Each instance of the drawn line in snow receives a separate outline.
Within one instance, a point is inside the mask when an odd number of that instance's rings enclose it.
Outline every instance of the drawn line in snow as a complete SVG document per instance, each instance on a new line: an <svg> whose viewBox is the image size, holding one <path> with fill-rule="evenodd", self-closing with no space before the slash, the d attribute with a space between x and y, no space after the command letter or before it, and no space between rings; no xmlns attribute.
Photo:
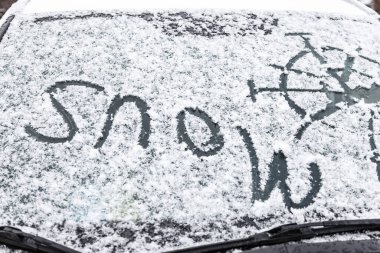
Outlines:
<svg viewBox="0 0 380 253"><path fill-rule="evenodd" d="M99 92L106 90L104 88L104 87L89 82L78 80L74 80L70 81L64 81L56 82L55 85L53 85L47 89L48 94L49 93L52 93L56 91L58 89L65 90L67 87L72 86L80 86L97 90Z"/></svg>
<svg viewBox="0 0 380 253"><path fill-rule="evenodd" d="M95 89L98 91L104 91L104 88L98 85L83 81L64 81L62 82L58 82L46 90L50 97L53 106L62 117L64 121L68 127L68 135L65 137L53 137L42 134L38 132L35 128L30 125L25 126L25 132L38 141L42 142L53 143L63 143L72 140L78 130L77 124L75 122L72 115L68 112L62 104L54 98L53 93L58 89L65 89L69 86L81 86Z"/></svg>
<svg viewBox="0 0 380 253"><path fill-rule="evenodd" d="M304 48L287 62L284 67L273 64L269 65L274 68L284 71L280 76L280 81L279 88L256 88L253 80L248 80L247 84L249 87L251 100L255 103L257 94L261 92L279 92L283 95L289 106L303 119L306 115L305 110L298 106L290 97L288 92L323 92L330 101L323 109L318 111L310 116L310 120L300 126L294 136L297 140L301 140L304 133L315 122L320 121L341 110L338 104L344 101L347 107L353 106L363 99L365 103L375 104L380 102L380 86L376 83L371 84L371 88L357 87L353 89L348 86L351 74L355 73L368 78L372 78L372 76L354 69L355 58L341 49L335 47L329 46L321 48L322 52L337 51L345 53L346 57L344 64L344 68L327 68L326 73L329 76L337 80L344 91L345 92L328 90L328 86L325 82L321 81L322 89L288 89L288 73L293 72L297 74L305 74L311 77L320 78L327 77L292 68L298 61L302 59L308 54L312 54L322 65L328 63L324 56L317 52L316 48L311 45L310 38L306 37L312 35L309 33L288 33L284 36L298 36L304 41ZM378 177L380 182L380 162L376 160L380 155L374 150L377 150L374 138L373 121L373 113L371 110L372 116L369 123L371 149L374 151L374 155L370 160L376 164ZM358 57L371 63L380 66L379 62L368 57L358 54ZM359 53L361 48L355 49ZM338 72L342 72L339 76Z"/></svg>
<svg viewBox="0 0 380 253"><path fill-rule="evenodd" d="M42 142L55 143L63 143L69 141L71 141L78 130L78 128L74 120L72 115L54 98L52 94L50 94L50 98L53 105L55 107L57 111L62 117L64 121L68 126L68 130L69 132L67 137L53 137L41 134L35 128L30 125L25 126L25 129L26 133L33 137L38 141Z"/></svg>
<svg viewBox="0 0 380 253"><path fill-rule="evenodd" d="M178 138L180 143L185 142L190 150L199 157L205 156L209 156L214 155L223 148L224 144L224 137L220 132L220 128L218 124L214 122L210 116L205 112L197 108L196 109L190 108L186 108L177 115L177 121L178 123L177 128L177 132ZM203 150L195 145L191 139L187 130L185 123L186 117L186 113L199 118L204 121L210 130L211 136L208 141L202 144L202 146L207 146L210 148L207 150Z"/></svg>
<svg viewBox="0 0 380 253"><path fill-rule="evenodd" d="M373 156L370 158L372 162L376 164L376 170L378 179L380 182L380 163L379 159L380 155L378 151L375 143L374 134L374 124L373 122L375 117L374 112L372 109L370 112L371 113L371 117L369 120L369 125L368 127L370 131L370 138L369 140L371 149L373 153Z"/></svg>
<svg viewBox="0 0 380 253"><path fill-rule="evenodd" d="M254 82L251 80L248 81L251 97L254 103L256 100L256 95L260 92L281 92L291 108L302 118L306 117L306 112L296 104L294 100L291 99L288 92L324 92L331 102L327 104L325 108L310 116L311 120L300 127L295 135L296 138L300 140L307 128L311 126L313 122L321 120L340 110L336 105L341 102L346 102L349 107L356 104L358 100L363 99L368 103L380 102L380 88L376 83L372 84L370 89L359 87L352 89L347 85L351 74L354 73L367 77L371 77L371 75L357 71L353 68L354 62L354 58L346 53L346 59L344 63L345 67L343 69L339 68L328 68L326 74L336 79L344 90L344 92L338 91L331 91L327 89L328 85L322 81L319 83L324 87L321 89L288 89L288 73L293 72L297 74L305 74L311 77L322 78L327 76L312 73L292 68L294 64L310 53L322 64L326 64L327 62L323 56L318 53L316 49L312 45L309 38L305 37L311 35L307 33L289 33L285 36L300 36L304 42L304 49L299 52L296 56L292 57L284 67L273 64L269 66L285 71L281 75L279 88L256 88ZM341 52L345 52L341 49L329 46L322 48L323 52L336 50ZM362 59L380 65L378 62L367 57L359 55ZM342 71L341 75L337 74ZM360 51L359 47L356 51Z"/></svg>
<svg viewBox="0 0 380 253"><path fill-rule="evenodd" d="M257 200L264 201L269 199L276 186L278 186L283 194L285 205L288 209L293 208L297 209L306 207L315 202L315 199L321 188L321 174L319 167L316 163L310 163L308 169L310 172L310 189L304 198L299 203L295 203L291 198L290 188L286 182L289 176L287 163L286 161L286 157L282 151L276 152L274 153L272 162L269 165L269 172L267 181L262 188L261 179L261 174L259 168L259 161L255 151L254 144L247 130L241 127L236 127L242 137L249 154L251 166L252 186L252 200L253 202Z"/></svg>
<svg viewBox="0 0 380 253"><path fill-rule="evenodd" d="M130 95L126 96L120 97L120 95L116 95L112 101L107 111L107 118L104 126L102 131L102 135L97 141L94 147L99 149L103 145L107 138L112 127L113 121L115 116L117 112L120 108L122 106L126 103L134 103L140 112L142 125L139 137L139 143L143 148L147 148L149 144L150 128L150 117L147 111L149 109L145 101L138 97Z"/></svg>
<svg viewBox="0 0 380 253"><path fill-rule="evenodd" d="M11 23L15 17L15 15L10 15L6 20L4 24L0 27L0 42L1 42L5 35L7 31L10 26Z"/></svg>

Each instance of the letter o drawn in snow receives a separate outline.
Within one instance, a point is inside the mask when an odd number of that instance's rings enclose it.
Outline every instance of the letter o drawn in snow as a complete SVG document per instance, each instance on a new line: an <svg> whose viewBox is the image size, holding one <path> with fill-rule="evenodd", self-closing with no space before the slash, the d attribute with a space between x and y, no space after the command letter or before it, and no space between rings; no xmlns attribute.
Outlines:
<svg viewBox="0 0 380 253"><path fill-rule="evenodd" d="M223 136L220 132L220 128L218 124L212 121L211 117L203 111L199 109L186 108L180 112L177 116L177 131L179 142L185 142L190 150L199 157L210 156L214 155L223 148L224 144L224 140ZM210 130L211 136L207 142L203 142L202 146L208 147L206 150L196 146L189 136L185 123L186 118L186 114L190 114L204 121Z"/></svg>

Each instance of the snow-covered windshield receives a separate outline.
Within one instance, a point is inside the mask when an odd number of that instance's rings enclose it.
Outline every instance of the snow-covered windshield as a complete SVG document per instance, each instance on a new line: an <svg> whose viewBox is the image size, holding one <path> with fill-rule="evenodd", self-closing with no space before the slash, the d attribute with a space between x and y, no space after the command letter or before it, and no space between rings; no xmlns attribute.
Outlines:
<svg viewBox="0 0 380 253"><path fill-rule="evenodd" d="M371 218L380 216L379 108L380 92L380 28L377 19L312 14L193 11L183 12L160 12L77 13L49 16L42 14L16 16L0 44L0 224L16 226L85 252L153 251L192 245L196 243L243 237L271 226L294 222L304 222L334 219Z"/></svg>

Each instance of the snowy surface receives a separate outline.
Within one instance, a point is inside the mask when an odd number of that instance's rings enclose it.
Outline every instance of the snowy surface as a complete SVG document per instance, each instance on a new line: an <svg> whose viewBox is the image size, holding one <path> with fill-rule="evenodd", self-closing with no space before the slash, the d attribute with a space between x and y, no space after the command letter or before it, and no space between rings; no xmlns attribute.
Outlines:
<svg viewBox="0 0 380 253"><path fill-rule="evenodd" d="M371 218L380 217L380 186L377 159L380 126L378 101L380 74L379 24L375 19L293 13L267 13L194 11L189 13L159 12L77 13L67 16L17 15L0 45L0 197L0 224L16 226L86 252L154 251L225 239L239 238L269 227L286 223L339 219ZM319 120L318 116L328 104L333 104L334 114ZM115 114L111 110L122 97L126 101ZM274 187L264 194L264 187L272 182ZM107 121L111 127L105 136ZM308 33L301 36L291 33ZM300 137L302 126L306 129Z"/></svg>
<svg viewBox="0 0 380 253"><path fill-rule="evenodd" d="M141 0L137 1L119 0L110 0L106 1L96 0L68 0L64 1L58 0L30 0L24 11L29 13L42 12L46 12L83 10L136 9L159 9L170 8L203 9L207 8L218 9L232 9L267 10L278 11L282 10L322 12L363 15L369 12L353 4L354 0L320 0L316 1L308 0L248 0L237 0L233 1L223 0L216 1L210 0L194 0L190 1L162 0L158 1L154 0Z"/></svg>
<svg viewBox="0 0 380 253"><path fill-rule="evenodd" d="M372 3L372 0L357 0L357 1L366 5L368 5Z"/></svg>

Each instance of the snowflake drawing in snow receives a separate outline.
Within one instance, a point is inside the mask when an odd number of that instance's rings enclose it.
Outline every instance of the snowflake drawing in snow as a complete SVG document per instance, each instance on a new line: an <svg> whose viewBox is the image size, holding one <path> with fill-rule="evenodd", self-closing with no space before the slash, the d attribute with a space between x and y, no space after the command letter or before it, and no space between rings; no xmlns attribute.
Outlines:
<svg viewBox="0 0 380 253"><path fill-rule="evenodd" d="M380 86L374 82L368 88L358 86L351 88L348 83L353 73L372 80L374 77L367 73L361 72L354 68L354 64L359 59L379 69L380 63L366 56L360 54L361 49L357 48L355 53L347 53L342 49L330 46L324 47L319 51L311 44L310 39L311 34L307 33L289 33L285 35L290 36L303 40L304 47L283 66L272 64L271 67L282 71L279 82L279 88L257 88L253 80L249 80L248 84L252 101L256 102L256 95L261 92L278 92L283 96L290 107L302 118L304 123L300 125L294 135L295 141L301 141L303 135L311 125L333 115L341 109L340 103L344 103L348 107L355 105L362 100L366 103L375 105L370 110L370 118L368 124L368 128L370 132L369 144L373 154L371 161L376 164L377 176L380 181L380 167L379 154L375 143L373 122L375 118L375 106L380 100ZM321 178L319 168L317 164L310 164L309 169L311 177L311 189L306 197L298 204L292 202L289 196L289 188L286 183L286 175L281 177L279 186L283 193L286 205L295 208L305 207L312 203L314 198L320 189ZM269 177L263 191L253 189L254 200L265 200L269 198L269 194L277 181L273 182L276 177L287 172L286 157L281 152L275 153L273 160L269 166ZM325 108L309 115L290 97L289 92L302 93L320 93L325 94L329 101ZM329 77L337 81L342 89L342 91L331 91L330 87L327 82L320 81L321 89L296 89L288 87L289 77L290 73L316 78L322 79ZM314 58L322 65L326 65L326 72L322 75L318 75L311 72L305 71L295 68L296 63L311 55ZM250 152L252 167L253 183L253 187L257 189L261 189L257 158L251 148ZM335 53L339 53L344 55L344 68L333 68L329 67L327 58L328 54ZM248 134L245 129L241 129L241 133L248 149L252 144Z"/></svg>

